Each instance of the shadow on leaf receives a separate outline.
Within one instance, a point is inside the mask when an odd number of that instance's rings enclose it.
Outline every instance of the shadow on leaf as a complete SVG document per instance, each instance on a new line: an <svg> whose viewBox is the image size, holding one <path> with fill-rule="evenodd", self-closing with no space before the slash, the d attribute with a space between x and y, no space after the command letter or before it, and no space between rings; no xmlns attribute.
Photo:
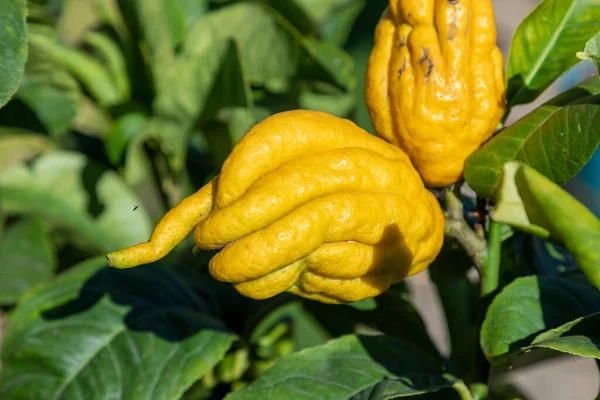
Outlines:
<svg viewBox="0 0 600 400"><path fill-rule="evenodd" d="M178 274L158 264L154 264L129 270L119 270L111 268L102 268L84 283L77 298L60 306L46 311L42 314L43 318L50 320L62 319L88 311L104 298L108 297L113 304L129 308L124 317L124 323L128 329L134 331L151 332L166 340L174 342L183 340L203 330L208 329L232 333L219 318L222 311L212 297L202 299L192 291Z"/></svg>

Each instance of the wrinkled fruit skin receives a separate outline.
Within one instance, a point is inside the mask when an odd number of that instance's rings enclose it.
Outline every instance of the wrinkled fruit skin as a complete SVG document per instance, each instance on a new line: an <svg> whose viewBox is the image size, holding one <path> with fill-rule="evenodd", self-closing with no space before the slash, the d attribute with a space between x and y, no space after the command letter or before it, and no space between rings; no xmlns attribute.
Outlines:
<svg viewBox="0 0 600 400"><path fill-rule="evenodd" d="M438 187L449 185L460 179L466 158L493 134L505 111L505 92L503 70L503 57L496 43L496 30L491 0L390 0L389 6L381 18L376 29L374 47L370 56L366 76L365 99L376 133L387 141L405 150L427 186Z"/></svg>
<svg viewBox="0 0 600 400"><path fill-rule="evenodd" d="M390 285L425 269L439 253L443 241L444 221L441 209L436 199L424 186L418 174L403 151L357 127L354 123L325 113L299 110L277 114L254 126L236 146L225 162L219 176L170 211L157 226L150 241L109 255L109 262L115 267L129 267L152 261L165 255L193 229L196 246L202 249L222 249L209 262L210 275L221 281L231 282L240 293L255 299L268 298L285 291L327 303L343 303L373 297L387 290Z"/></svg>

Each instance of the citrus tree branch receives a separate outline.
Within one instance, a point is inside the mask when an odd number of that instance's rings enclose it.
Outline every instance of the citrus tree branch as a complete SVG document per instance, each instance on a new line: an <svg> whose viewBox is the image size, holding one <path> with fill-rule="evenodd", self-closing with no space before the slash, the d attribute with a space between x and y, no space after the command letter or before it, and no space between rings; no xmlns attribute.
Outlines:
<svg viewBox="0 0 600 400"><path fill-rule="evenodd" d="M468 255L472 260L477 269L481 272L485 262L487 249L486 240L476 233L467 223L463 214L463 205L460 199L459 186L458 184L455 189L446 191L446 218L445 235L458 241L463 247Z"/></svg>

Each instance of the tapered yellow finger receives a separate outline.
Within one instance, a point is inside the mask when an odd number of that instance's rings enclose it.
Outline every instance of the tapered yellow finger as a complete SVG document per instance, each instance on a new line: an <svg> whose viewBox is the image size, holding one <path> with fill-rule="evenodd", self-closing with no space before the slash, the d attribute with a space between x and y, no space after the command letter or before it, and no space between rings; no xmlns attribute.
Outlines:
<svg viewBox="0 0 600 400"><path fill-rule="evenodd" d="M323 244L351 240L370 245L393 242L413 250L412 258L418 262L437 250L432 246L441 245L438 241L427 240L427 235L440 228L435 225L434 214L428 205L419 203L419 199L407 199L403 194L387 194L340 193L320 198L304 205L267 227L228 245L210 261L209 268L212 275L221 281L240 282L258 278L291 264L307 256Z"/></svg>
<svg viewBox="0 0 600 400"><path fill-rule="evenodd" d="M196 193L186 198L168 212L156 226L148 242L144 242L106 255L110 266L118 268L129 268L157 261L165 256L192 231L197 224L211 212L213 204L213 194L216 184L216 177Z"/></svg>
<svg viewBox="0 0 600 400"><path fill-rule="evenodd" d="M490 52L496 47L497 35L493 5L491 0L471 0L471 8L470 31L469 35L472 58L472 62L478 63L488 59Z"/></svg>
<svg viewBox="0 0 600 400"><path fill-rule="evenodd" d="M436 8L435 21L439 38L442 56L445 61L447 74L447 79L458 79L463 80L470 68L469 61L469 57L470 49L468 45L469 40L467 36L471 17L471 3L478 0L456 0L452 1L444 0L436 0ZM451 86L451 81L447 83Z"/></svg>
<svg viewBox="0 0 600 400"><path fill-rule="evenodd" d="M396 20L398 21L402 20L408 22L411 26L422 25L433 25L433 21L435 0L412 0L408 1L404 0L390 0L389 4L393 14L396 16Z"/></svg>
<svg viewBox="0 0 600 400"><path fill-rule="evenodd" d="M369 150L357 148L347 148L309 155L282 166L253 184L243 195L222 209L216 210L200 223L195 231L195 241L205 249L218 249L231 242L248 235L271 224L310 200L339 192L353 192L372 193L381 192L400 193L419 179L403 156L400 160L391 160Z"/></svg>
<svg viewBox="0 0 600 400"><path fill-rule="evenodd" d="M237 291L248 297L256 299L264 299L272 297L289 289L297 281L303 270L301 262L296 262L286 267L266 275L266 276L252 280L233 284Z"/></svg>
<svg viewBox="0 0 600 400"><path fill-rule="evenodd" d="M274 115L253 127L236 146L222 166L215 204L216 209L223 208L242 195L257 180L283 165L306 155L341 148L361 148L371 150L383 156L394 159L408 158L402 151L379 138L368 134L349 120L342 119L326 113L315 111L295 110Z"/></svg>
<svg viewBox="0 0 600 400"><path fill-rule="evenodd" d="M308 272L302 275L295 286L295 290L309 296L319 297L326 295L327 297L336 299L340 302L351 302L374 297L386 291L395 282L391 275L387 274L367 275L352 279L346 279L332 278L311 272Z"/></svg>
<svg viewBox="0 0 600 400"><path fill-rule="evenodd" d="M397 45L395 36L395 23L388 9L383 15L376 28L375 35L375 43L380 44L374 47L368 61L368 68L380 78L377 80L369 80L365 81L366 88L365 92L366 100L366 104L369 109L373 126L382 138L393 144L397 144L397 138L393 135L392 122L392 116L390 110L390 98L389 91L394 83L393 80L398 78L402 74L403 70L401 66L396 68L397 78L390 71L390 65L394 51L394 47Z"/></svg>

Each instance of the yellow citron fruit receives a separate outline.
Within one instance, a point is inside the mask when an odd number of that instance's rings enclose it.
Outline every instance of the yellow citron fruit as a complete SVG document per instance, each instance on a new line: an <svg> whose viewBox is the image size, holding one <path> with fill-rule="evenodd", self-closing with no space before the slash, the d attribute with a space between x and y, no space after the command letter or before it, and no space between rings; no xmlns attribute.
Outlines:
<svg viewBox="0 0 600 400"><path fill-rule="evenodd" d="M375 44L370 56L366 76L365 99L375 131L381 137L406 151L426 185L433 187L449 185L460 179L468 156L493 134L505 111L505 92L502 54L496 43L497 34L491 0L392 0L377 25L375 36Z"/></svg>
<svg viewBox="0 0 600 400"><path fill-rule="evenodd" d="M149 241L107 255L110 265L125 269L161 259L193 230L196 247L203 249L221 249L209 262L209 271L215 279L232 283L239 292L251 298L264 299L286 291L328 303L341 303L360 300L378 295L388 289L390 285L425 269L439 253L443 241L444 219L438 201L426 188L405 153L396 147L366 132L350 121L320 112L297 110L273 115L253 127L235 147L223 165L221 173L208 184L169 211L157 225Z"/></svg>

